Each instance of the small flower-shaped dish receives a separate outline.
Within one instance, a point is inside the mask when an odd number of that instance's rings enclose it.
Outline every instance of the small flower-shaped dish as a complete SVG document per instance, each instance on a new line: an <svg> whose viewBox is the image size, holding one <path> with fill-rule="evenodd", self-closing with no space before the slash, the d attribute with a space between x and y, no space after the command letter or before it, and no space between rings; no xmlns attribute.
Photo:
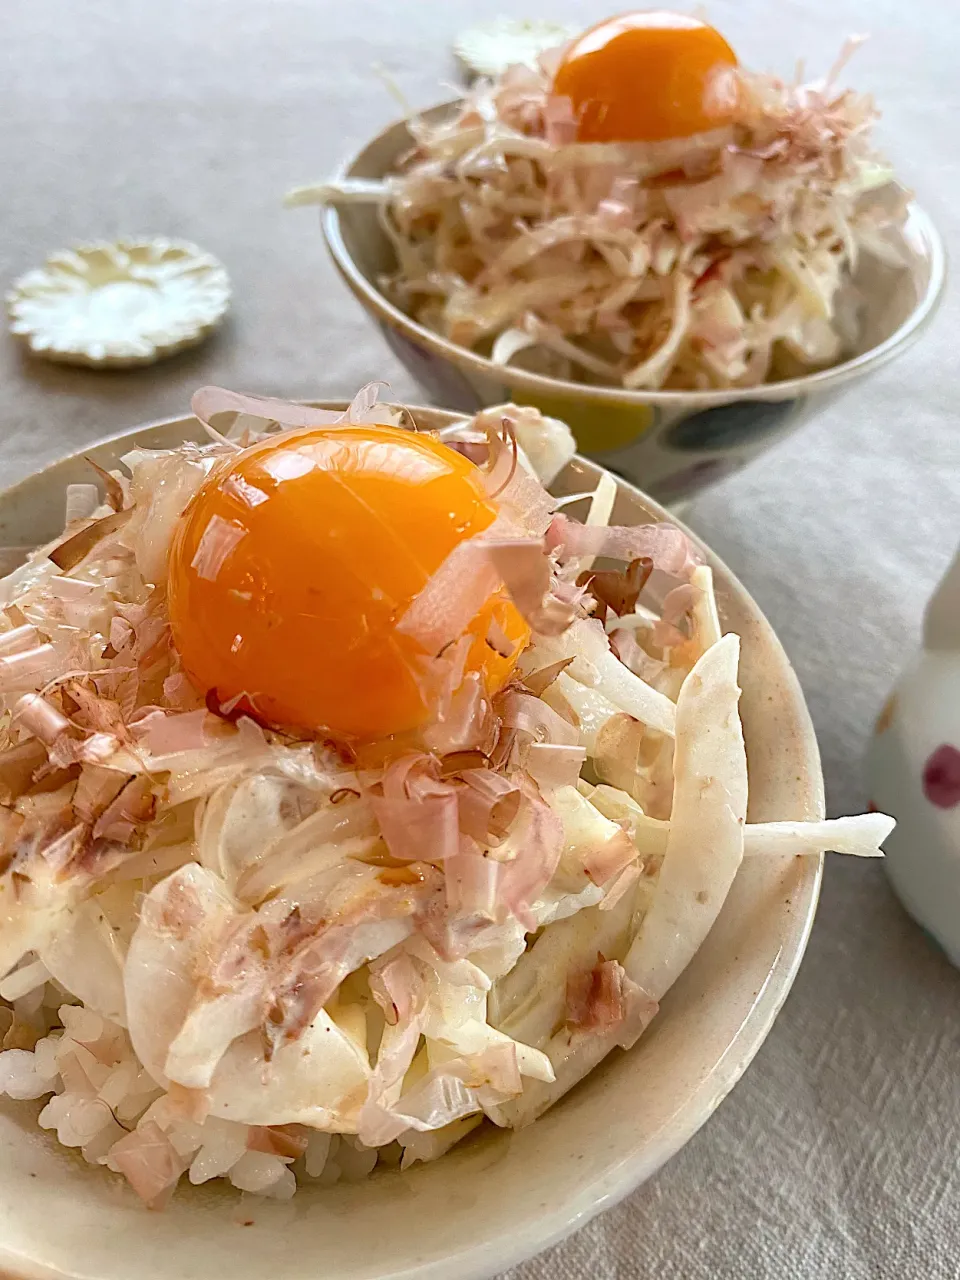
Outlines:
<svg viewBox="0 0 960 1280"><path fill-rule="evenodd" d="M476 26L463 32L454 45L454 53L468 71L478 75L495 77L514 64L535 65L537 58L544 50L565 44L580 32L579 26L539 20L515 20L502 18L492 22Z"/></svg>
<svg viewBox="0 0 960 1280"><path fill-rule="evenodd" d="M189 242L154 238L79 245L50 255L42 267L28 272L15 281L6 298L12 333L26 343L32 353L57 362L106 368L120 368L151 363L202 341L222 319L230 300L230 281L224 266L213 256Z"/></svg>

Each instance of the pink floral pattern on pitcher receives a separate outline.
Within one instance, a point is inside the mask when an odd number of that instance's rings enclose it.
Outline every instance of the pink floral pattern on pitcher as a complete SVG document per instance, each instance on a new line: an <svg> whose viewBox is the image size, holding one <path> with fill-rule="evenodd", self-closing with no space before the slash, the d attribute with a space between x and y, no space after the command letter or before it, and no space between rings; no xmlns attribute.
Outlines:
<svg viewBox="0 0 960 1280"><path fill-rule="evenodd" d="M960 801L960 750L949 744L942 744L927 759L923 772L923 789L925 797L937 807L946 809L956 806Z"/></svg>

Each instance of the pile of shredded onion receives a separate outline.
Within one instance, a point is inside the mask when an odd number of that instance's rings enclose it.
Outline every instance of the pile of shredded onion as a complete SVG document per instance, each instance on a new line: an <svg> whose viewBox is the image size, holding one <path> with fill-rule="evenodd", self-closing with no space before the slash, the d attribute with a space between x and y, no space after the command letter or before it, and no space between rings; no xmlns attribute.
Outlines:
<svg viewBox="0 0 960 1280"><path fill-rule="evenodd" d="M179 669L164 604L165 557L177 519L211 467L266 428L329 421L312 410L205 389L193 403L204 420L227 408L240 414L229 436L165 451L134 450L115 474L100 473L106 502L91 485L70 488L66 534L0 583L0 981L13 1017L3 1045L20 1053L32 1044L15 996L45 982L110 1023L104 1054L128 1044L143 1070L141 1116L127 1108L132 1131L97 1150L97 1160L124 1173L150 1203L160 1203L186 1166L163 1128L186 1118L199 1136L208 1116L250 1127L251 1148L293 1157L312 1130L356 1136L363 1148L400 1147L405 1163L439 1155L486 1116L505 1126L530 1121L615 1046L632 1046L713 923L743 856L816 853L827 847L872 854L892 824L878 815L827 823L745 824L748 774L737 708L738 637L721 634L709 569L681 532L665 525L608 527L616 485L605 475L595 492L564 501L586 503L586 523L574 521L540 483L571 456L569 431L531 411L504 406L463 425L449 443L477 460L500 508L499 533L461 545L452 556L473 558L473 576L440 568L400 623L432 646L447 676L475 605L456 581L502 581L535 629L511 682L491 698L474 678L450 679L420 740L384 764L354 744L299 739L211 710ZM342 423L397 420L364 390Z"/></svg>
<svg viewBox="0 0 960 1280"><path fill-rule="evenodd" d="M552 75L561 51L545 54L538 70L514 65L496 81L479 81L452 116L439 123L416 117L409 124L417 144L386 183L333 183L293 193L292 201L378 200L381 223L395 250L397 269L380 282L390 298L425 326L504 365L510 363L551 376L630 388L703 389L752 386L831 365L852 352L856 343L856 305L840 293L862 250L900 261L886 230L902 221L906 199L868 143L876 112L869 97L837 88L834 80L854 41L824 81L791 83L739 70L734 122L710 133L663 143L577 144L569 100L552 95Z"/></svg>

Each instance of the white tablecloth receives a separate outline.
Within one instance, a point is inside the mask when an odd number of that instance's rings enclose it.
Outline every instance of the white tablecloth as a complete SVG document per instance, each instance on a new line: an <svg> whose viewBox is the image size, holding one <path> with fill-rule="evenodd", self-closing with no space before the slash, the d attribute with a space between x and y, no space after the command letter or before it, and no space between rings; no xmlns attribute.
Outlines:
<svg viewBox="0 0 960 1280"><path fill-rule="evenodd" d="M348 394L371 377L388 378L398 398L418 393L328 267L311 214L283 212L279 198L289 186L326 175L337 160L397 112L371 64L380 61L415 105L437 100L455 73L448 45L463 26L494 13L596 21L605 6L565 0L506 0L490 9L477 0L125 0L23 0L5 5L0 46L0 274L6 281L64 243L125 233L163 233L193 238L223 258L236 285L233 319L212 344L145 371L101 375L25 361L11 343L0 342L0 473L5 483L68 449L143 420L184 411L191 388L204 382L293 396ZM960 978L897 906L879 865L831 859L809 953L787 1005L747 1076L704 1129L656 1180L554 1251L511 1272L514 1280L554 1277L803 1280L946 1280L960 1269ZM960 435L954 410L960 387L955 335L960 315L953 299L915 352L844 399L799 436L698 502L691 520L746 583L771 618L800 674L820 737L831 814L859 811L867 802L860 765L871 723L899 667L916 643L920 610L960 535ZM872 29L873 41L855 58L849 78L875 92L885 112L882 141L949 238L959 233L960 17L945 0L774 0L715 0L709 12L747 61L789 73L801 55L812 73L827 67L847 33Z"/></svg>

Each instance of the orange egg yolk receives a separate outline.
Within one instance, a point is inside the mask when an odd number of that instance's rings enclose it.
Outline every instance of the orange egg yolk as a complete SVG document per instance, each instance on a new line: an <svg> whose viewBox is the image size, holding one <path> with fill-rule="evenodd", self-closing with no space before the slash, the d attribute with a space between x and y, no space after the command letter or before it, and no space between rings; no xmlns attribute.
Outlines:
<svg viewBox="0 0 960 1280"><path fill-rule="evenodd" d="M580 36L567 49L554 80L554 93L571 99L578 124L577 139L582 142L656 141L686 137L711 130L729 118L730 104L718 90L717 74L738 64L733 50L716 30L698 19L666 11L638 11L603 21Z"/></svg>
<svg viewBox="0 0 960 1280"><path fill-rule="evenodd" d="M436 710L422 690L423 650L395 627L410 603L456 544L486 529L497 516L474 464L431 437L384 425L296 431L249 447L211 473L182 516L173 538L168 573L168 603L173 639L188 677L205 696L213 689L220 704L245 694L258 717L274 726L344 738L376 739L412 730L434 718ZM469 629L474 638L465 670L480 673L490 694L507 681L514 665L485 642L493 618L519 651L530 635L527 626L510 601L500 593L489 600Z"/></svg>

